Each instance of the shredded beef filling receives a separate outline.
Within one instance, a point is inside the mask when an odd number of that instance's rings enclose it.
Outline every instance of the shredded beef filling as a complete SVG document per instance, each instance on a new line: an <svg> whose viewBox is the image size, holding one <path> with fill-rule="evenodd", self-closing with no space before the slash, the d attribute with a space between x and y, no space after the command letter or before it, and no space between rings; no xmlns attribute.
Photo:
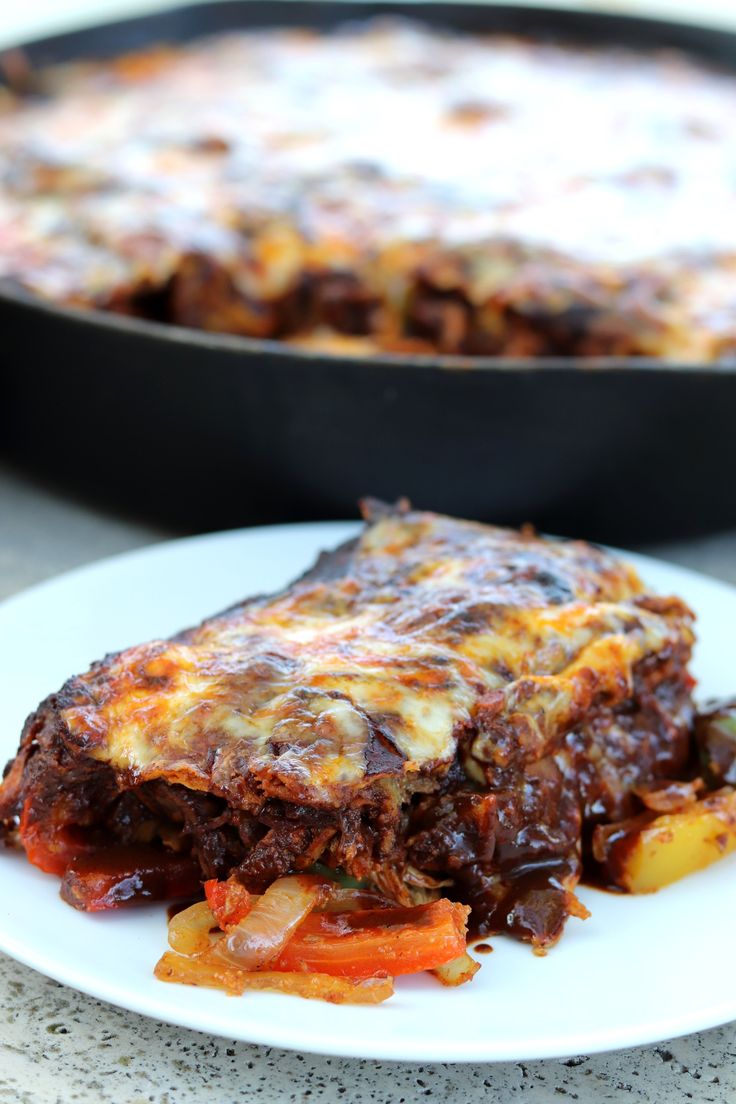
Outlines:
<svg viewBox="0 0 736 1104"><path fill-rule="evenodd" d="M0 806L1 833L10 840L19 828L53 856L63 838L65 847L150 846L192 857L203 879L236 876L251 890L261 891L276 877L320 863L369 882L402 904L442 893L472 906L472 927L482 935L506 930L541 947L555 941L576 904L571 893L582 875L593 826L627 817L638 808L634 788L657 778L681 777L691 760L691 685L683 652L658 655L637 665L631 699L613 708L601 702L584 722L568 732L554 754L504 767L472 761L473 730L463 736L457 759L449 769L409 786L381 784L367 790L361 802L345 808L316 808L254 794L237 809L215 794L195 791L163 780L140 783L68 746L53 696L27 723L20 753L8 769Z"/></svg>

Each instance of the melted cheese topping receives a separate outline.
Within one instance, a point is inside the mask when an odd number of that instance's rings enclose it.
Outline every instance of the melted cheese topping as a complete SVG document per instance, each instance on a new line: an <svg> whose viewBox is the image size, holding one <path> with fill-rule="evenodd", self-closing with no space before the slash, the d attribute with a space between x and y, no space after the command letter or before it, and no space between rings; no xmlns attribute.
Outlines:
<svg viewBox="0 0 736 1104"><path fill-rule="evenodd" d="M503 303L543 318L575 309L580 327L591 312L605 331L623 317L634 353L707 359L732 353L736 337L736 79L674 52L555 45L499 35L454 35L405 22L374 22L325 35L302 30L259 30L62 69L48 76L52 98L0 102L0 273L56 301L131 310L130 290L164 289L174 276L188 301L188 263L194 255L217 259L219 276L195 287L198 304L174 317L186 324L263 336L293 334L273 304L302 288L304 275L354 276L385 314L400 317L418 274L441 292L462 292L481 315L481 332L493 334ZM306 319L296 333L306 340L325 340ZM386 340L397 337L386 321L372 321Z"/></svg>
<svg viewBox="0 0 736 1104"><path fill-rule="evenodd" d="M273 598L246 603L170 642L158 641L122 652L67 685L61 695L62 717L77 742L92 755L143 780L160 777L220 793L235 801L248 791L314 804L339 805L383 777L414 779L448 769L462 737L473 735L475 757L503 764L510 755L534 759L551 752L567 729L596 701L617 702L631 695L633 668L645 657L691 640L690 613L678 600L648 602L634 570L585 543L553 541L428 514L387 516L369 527L332 579L318 569Z"/></svg>

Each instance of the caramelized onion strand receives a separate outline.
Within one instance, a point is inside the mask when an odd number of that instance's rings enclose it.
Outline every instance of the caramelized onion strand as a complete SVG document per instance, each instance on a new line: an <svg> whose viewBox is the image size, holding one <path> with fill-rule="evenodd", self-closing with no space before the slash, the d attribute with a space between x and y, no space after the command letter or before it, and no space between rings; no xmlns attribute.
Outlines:
<svg viewBox="0 0 736 1104"><path fill-rule="evenodd" d="M169 922L168 929L168 942L172 949L183 955L192 955L200 953L208 949L210 944L210 932L217 927L217 921L208 903L204 901L190 906L173 916Z"/></svg>
<svg viewBox="0 0 736 1104"><path fill-rule="evenodd" d="M242 969L249 971L261 969L274 960L286 946L301 923L328 894L329 890L324 881L309 875L291 875L276 880L256 902L251 910L241 922L230 929L225 940L219 942L216 949L220 956Z"/></svg>

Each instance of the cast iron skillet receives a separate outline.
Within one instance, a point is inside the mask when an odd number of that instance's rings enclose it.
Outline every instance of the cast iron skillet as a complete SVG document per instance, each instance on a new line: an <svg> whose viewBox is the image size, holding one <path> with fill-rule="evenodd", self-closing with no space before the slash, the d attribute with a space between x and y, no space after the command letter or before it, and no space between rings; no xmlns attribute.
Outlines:
<svg viewBox="0 0 736 1104"><path fill-rule="evenodd" d="M461 359L375 356L368 360L298 351L272 342L211 334L106 314L60 309L8 288L0 293L0 331L6 366L0 440L7 457L112 505L191 529L317 517L353 517L357 497L367 494L390 499L407 494L419 506L502 523L530 521L547 530L619 542L683 535L736 523L736 481L732 479L736 368L726 365L702 367L635 361ZM736 66L736 34L643 19L542 9L462 4L301 0L224 0L70 33L29 45L28 56L38 65L87 56L105 57L158 41L179 41L228 28L299 24L327 28L351 19L398 11L437 25L468 31L499 29L562 38L684 48L720 63Z"/></svg>

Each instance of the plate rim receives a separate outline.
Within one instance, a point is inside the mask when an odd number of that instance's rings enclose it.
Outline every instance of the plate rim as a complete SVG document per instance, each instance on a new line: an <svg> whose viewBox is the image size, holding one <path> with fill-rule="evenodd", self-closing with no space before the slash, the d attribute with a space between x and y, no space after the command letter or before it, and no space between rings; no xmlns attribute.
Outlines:
<svg viewBox="0 0 736 1104"><path fill-rule="evenodd" d="M278 1023L267 1017L262 1028L257 1022L248 1022L240 1032L236 1017L226 1024L219 1015L206 1022L183 1006L178 1011L162 986L160 998L138 993L114 980L98 981L76 966L63 963L51 953L7 933L0 917L0 951L49 978L100 1001L177 1027L258 1044L309 1053L367 1060L465 1063L478 1062L509 1062L564 1058L577 1054L605 1053L636 1046L643 1046L720 1026L736 1019L736 994L704 1011L685 1008L648 1023L645 1031L638 1024L592 1029L573 1046L563 1032L546 1035L542 1041L524 1037L495 1047L493 1039L469 1042L464 1046L456 1041L445 1051L441 1041L431 1036L421 1045L403 1043L400 1034L386 1033L380 1046L373 1039L367 1049L360 1050L350 1034L318 1037L309 1031L309 1016L284 1017ZM223 541L238 543L254 537L323 533L326 542L361 531L360 521L311 521L225 530L151 543L83 564L23 589L0 602L0 619L7 610L73 581L153 556L166 558L174 549L208 546ZM629 561L639 570L664 568L715 592L726 593L736 601L736 586L687 567L641 553L611 547L612 553ZM381 1006L372 1011L380 1014Z"/></svg>

